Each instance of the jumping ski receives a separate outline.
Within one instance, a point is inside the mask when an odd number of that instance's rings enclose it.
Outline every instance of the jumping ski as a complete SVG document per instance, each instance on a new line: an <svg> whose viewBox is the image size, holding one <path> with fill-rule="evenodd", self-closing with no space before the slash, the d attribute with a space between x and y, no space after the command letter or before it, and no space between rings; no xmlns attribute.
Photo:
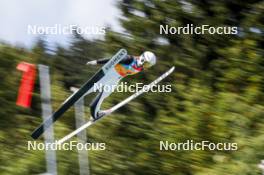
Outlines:
<svg viewBox="0 0 264 175"><path fill-rule="evenodd" d="M91 78L77 91L74 93L67 99L64 102L52 115L52 116L42 123L31 135L32 138L35 139L39 138L48 127L50 126L63 115L63 113L67 111L71 106L81 98L89 91L89 93L95 83L106 77L106 76L110 70L111 72L117 64L126 57L127 53L128 52L124 49L120 49L111 59L108 59L107 61L101 69Z"/></svg>
<svg viewBox="0 0 264 175"><path fill-rule="evenodd" d="M166 72L156 79L156 80L149 84L145 86L139 91L132 95L127 98L106 111L104 115L95 119L91 117L91 120L90 120L85 124L79 128L75 130L71 133L67 135L61 139L57 141L56 140L56 144L61 144L68 140L83 130L89 127L99 120L100 119L104 118L104 117L109 115L115 111L140 95L144 93L149 91L153 86L157 84L169 75L174 71L175 67L172 67Z"/></svg>

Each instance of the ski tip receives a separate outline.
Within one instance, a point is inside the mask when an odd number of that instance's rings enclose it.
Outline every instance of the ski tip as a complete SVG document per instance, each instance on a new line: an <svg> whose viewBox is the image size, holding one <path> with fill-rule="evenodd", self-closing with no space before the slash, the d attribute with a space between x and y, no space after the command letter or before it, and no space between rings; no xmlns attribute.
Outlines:
<svg viewBox="0 0 264 175"><path fill-rule="evenodd" d="M122 47L119 51L119 53L123 52L123 54L127 54L127 50L123 48Z"/></svg>
<svg viewBox="0 0 264 175"><path fill-rule="evenodd" d="M175 66L173 66L173 67L169 69L168 73L172 73L175 69Z"/></svg>

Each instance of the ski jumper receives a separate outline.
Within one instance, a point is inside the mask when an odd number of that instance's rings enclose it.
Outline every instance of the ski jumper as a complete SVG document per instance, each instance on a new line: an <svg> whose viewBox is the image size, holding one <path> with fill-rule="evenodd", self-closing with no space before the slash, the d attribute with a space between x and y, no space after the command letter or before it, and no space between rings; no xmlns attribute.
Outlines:
<svg viewBox="0 0 264 175"><path fill-rule="evenodd" d="M112 87L116 87L116 86L122 78L126 77L126 76L135 74L142 71L143 70L143 66L137 66L137 60L138 59L133 56L127 55L127 56L116 65L115 65L114 69L109 70L105 76L101 80L96 83L102 85L100 86L104 86L106 85ZM100 107L104 99L110 95L113 91L114 89L109 90L111 91L105 91L101 89L101 91L92 102L90 105L91 113L92 117L95 119L102 116L99 115L100 109ZM99 59L101 60L97 60L97 64L105 64L110 59ZM86 95L92 92L94 92L94 88L91 88L86 94Z"/></svg>

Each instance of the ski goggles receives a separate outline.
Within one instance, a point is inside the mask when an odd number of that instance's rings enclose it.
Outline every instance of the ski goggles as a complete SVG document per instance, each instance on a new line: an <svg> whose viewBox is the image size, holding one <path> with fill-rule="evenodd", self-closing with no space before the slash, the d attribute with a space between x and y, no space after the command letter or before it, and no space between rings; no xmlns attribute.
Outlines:
<svg viewBox="0 0 264 175"><path fill-rule="evenodd" d="M137 61L139 66L143 66L144 62L145 64L146 58L143 56L145 55L141 55L138 59L138 61Z"/></svg>

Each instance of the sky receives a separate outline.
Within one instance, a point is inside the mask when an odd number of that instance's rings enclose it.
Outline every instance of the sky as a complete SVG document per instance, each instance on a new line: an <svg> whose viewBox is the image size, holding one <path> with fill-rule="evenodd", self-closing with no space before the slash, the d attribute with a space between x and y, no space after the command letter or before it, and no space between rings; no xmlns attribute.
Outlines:
<svg viewBox="0 0 264 175"><path fill-rule="evenodd" d="M44 26L51 27L57 24L64 26L68 26L72 24L78 25L80 28L91 27L99 27L110 26L117 31L121 31L121 28L118 22L118 18L121 13L116 6L117 0L22 0L0 0L0 22L1 26L0 33L0 40L15 45L22 45L26 47L31 47L38 37L38 35L28 33L28 26ZM57 43L63 45L67 45L70 35L60 34L55 35L46 35L45 38L51 46ZM84 37L91 38L102 38L102 35L94 35L88 34Z"/></svg>

